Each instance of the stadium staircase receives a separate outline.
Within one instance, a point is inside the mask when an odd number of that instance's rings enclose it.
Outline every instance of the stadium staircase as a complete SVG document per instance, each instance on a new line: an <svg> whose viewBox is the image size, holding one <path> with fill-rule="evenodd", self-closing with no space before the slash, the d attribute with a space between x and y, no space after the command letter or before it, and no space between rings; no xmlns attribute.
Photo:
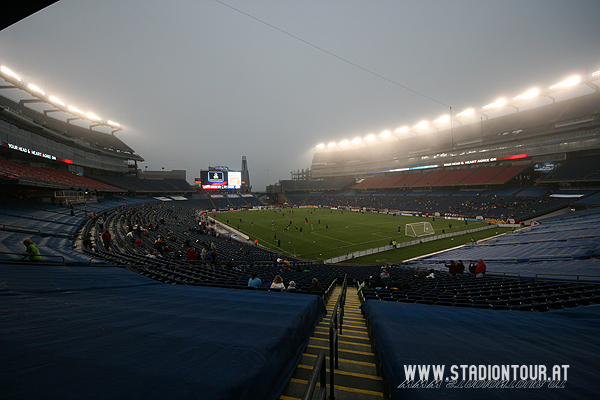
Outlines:
<svg viewBox="0 0 600 400"><path fill-rule="evenodd" d="M377 375L376 356L372 351L371 342L367 330L366 321L361 312L361 304L355 287L348 286L343 321L342 334L339 335L338 350L339 369L335 370L334 384L335 400L342 400L377 400L389 398L387 391L387 385L381 377ZM327 315L317 326L294 374L280 398L282 400L298 400L302 398L319 352L323 351L329 354L329 328L330 320L335 303L341 292L341 286L338 286L334 291L327 305ZM329 396L329 367L327 373L327 393ZM327 356L327 366L331 364Z"/></svg>

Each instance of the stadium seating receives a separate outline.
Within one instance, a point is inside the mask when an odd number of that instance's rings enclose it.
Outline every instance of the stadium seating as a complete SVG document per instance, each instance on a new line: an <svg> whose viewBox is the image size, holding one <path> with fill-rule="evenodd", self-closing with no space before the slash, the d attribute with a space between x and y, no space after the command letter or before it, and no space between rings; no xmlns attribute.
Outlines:
<svg viewBox="0 0 600 400"><path fill-rule="evenodd" d="M568 161L556 169L543 175L539 180L541 182L574 182L597 181L600 179L600 156L596 155L595 156L579 157Z"/></svg>
<svg viewBox="0 0 600 400"><path fill-rule="evenodd" d="M91 190L116 191L122 191L122 189L96 181L90 178L84 177L62 170L29 166L25 164L0 159L0 170L12 177L18 176L22 180L32 181L33 185L52 185L53 187L76 188Z"/></svg>

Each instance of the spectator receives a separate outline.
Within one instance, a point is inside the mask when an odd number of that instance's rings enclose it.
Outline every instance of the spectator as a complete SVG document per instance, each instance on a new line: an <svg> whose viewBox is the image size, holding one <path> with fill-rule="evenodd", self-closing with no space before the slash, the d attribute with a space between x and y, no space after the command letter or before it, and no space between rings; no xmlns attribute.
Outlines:
<svg viewBox="0 0 600 400"><path fill-rule="evenodd" d="M93 251L94 249L92 241L92 235L91 233L87 233L89 234L84 238L82 242L84 252L85 251Z"/></svg>
<svg viewBox="0 0 600 400"><path fill-rule="evenodd" d="M384 281L382 279L380 275L376 275L371 281L370 283L370 287L373 288L379 289L380 288L384 288L386 285Z"/></svg>
<svg viewBox="0 0 600 400"><path fill-rule="evenodd" d="M311 286L308 289L309 292L318 292L323 293L324 291L322 286L319 282L317 278L314 278L313 277Z"/></svg>
<svg viewBox="0 0 600 400"><path fill-rule="evenodd" d="M463 264L462 260L459 260L458 264L457 262L458 272L457 270L458 275L462 275L464 273L465 269L464 262Z"/></svg>
<svg viewBox="0 0 600 400"><path fill-rule="evenodd" d="M264 288L270 288L271 285L273 280L272 276L267 276L267 278L263 284L262 284Z"/></svg>
<svg viewBox="0 0 600 400"><path fill-rule="evenodd" d="M194 248L190 245L188 248L187 253L187 260L195 260L197 259L197 255Z"/></svg>
<svg viewBox="0 0 600 400"><path fill-rule="evenodd" d="M253 272L251 277L248 282L248 287L260 288L263 284L261 280L258 276L258 274L257 272Z"/></svg>
<svg viewBox="0 0 600 400"><path fill-rule="evenodd" d="M40 252L39 251L36 245L30 238L27 238L23 240L23 244L26 246L26 250L21 260L25 260L28 256L29 257L29 261L38 262L41 258Z"/></svg>
<svg viewBox="0 0 600 400"><path fill-rule="evenodd" d="M445 264L445 267L449 269L449 276L452 277L456 277L456 276L458 272L458 267L454 260L450 261L450 264Z"/></svg>
<svg viewBox="0 0 600 400"><path fill-rule="evenodd" d="M105 230L101 237L104 245L105 250L109 250L110 247L111 249L111 235L107 228Z"/></svg>
<svg viewBox="0 0 600 400"><path fill-rule="evenodd" d="M486 264L481 260L483 259L479 259L477 264L476 267L476 278L483 278L486 272Z"/></svg>
<svg viewBox="0 0 600 400"><path fill-rule="evenodd" d="M429 273L430 271L429 275L426 276L426 278L433 278L437 277L435 275L435 271L434 269L430 269Z"/></svg>
<svg viewBox="0 0 600 400"><path fill-rule="evenodd" d="M154 249L152 249L151 253L150 253L145 256L154 259L155 259L162 256L159 254L158 250Z"/></svg>
<svg viewBox="0 0 600 400"><path fill-rule="evenodd" d="M285 285L284 285L282 277L279 275L277 275L274 279L270 287L270 289L276 289L285 290Z"/></svg>
<svg viewBox="0 0 600 400"><path fill-rule="evenodd" d="M469 266L469 272L471 277L475 277L476 271L476 265L474 261L475 260L471 260Z"/></svg>
<svg viewBox="0 0 600 400"><path fill-rule="evenodd" d="M390 277L389 273L388 273L387 269L383 269L383 270L380 275L380 278L383 279L389 279Z"/></svg>
<svg viewBox="0 0 600 400"><path fill-rule="evenodd" d="M286 291L291 292L295 292L297 288L296 285L295 281L290 281L288 287Z"/></svg>

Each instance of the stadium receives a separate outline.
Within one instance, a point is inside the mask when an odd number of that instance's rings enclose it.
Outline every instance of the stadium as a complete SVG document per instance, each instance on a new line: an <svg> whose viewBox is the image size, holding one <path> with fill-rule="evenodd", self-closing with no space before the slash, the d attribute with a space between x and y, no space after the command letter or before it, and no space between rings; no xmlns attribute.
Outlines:
<svg viewBox="0 0 600 400"><path fill-rule="evenodd" d="M0 71L0 254L2 378L0 385L4 398L307 399L567 398L591 399L597 391L595 376L600 367L600 260L600 71L573 77L477 108L455 111L394 130L315 146L311 166L259 191L252 188L245 155L239 169L213 165L201 170L194 186L189 184L184 170L148 171L145 158L120 139L124 126L69 104L21 77L4 59ZM487 271L481 275L448 269L449 260L484 260ZM276 275L295 285L294 291L270 288ZM253 272L262 282L257 288L248 284ZM316 278L322 288L312 290Z"/></svg>

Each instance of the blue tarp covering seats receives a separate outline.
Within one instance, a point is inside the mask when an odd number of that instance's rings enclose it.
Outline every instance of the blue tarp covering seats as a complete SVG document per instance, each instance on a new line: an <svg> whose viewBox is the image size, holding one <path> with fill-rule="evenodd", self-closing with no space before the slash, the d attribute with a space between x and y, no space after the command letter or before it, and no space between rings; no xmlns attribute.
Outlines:
<svg viewBox="0 0 600 400"><path fill-rule="evenodd" d="M115 398L138 399L278 399L297 365L315 325L326 313L321 297L286 293L242 291L216 288L166 285L119 268L14 266L0 266L0 398L5 399L78 399Z"/></svg>
<svg viewBox="0 0 600 400"><path fill-rule="evenodd" d="M362 305L370 324L384 372L388 380L393 399L557 399L590 399L598 397L598 373L600 369L600 306L596 305L541 313L512 311L491 311L482 309L432 306L368 300ZM447 388L445 379L440 388L421 389L397 388L405 379L405 365L445 365L445 377L451 377L450 371L451 365L546 365L550 374L554 365L569 365L566 382L563 389L537 388L460 388Z"/></svg>

